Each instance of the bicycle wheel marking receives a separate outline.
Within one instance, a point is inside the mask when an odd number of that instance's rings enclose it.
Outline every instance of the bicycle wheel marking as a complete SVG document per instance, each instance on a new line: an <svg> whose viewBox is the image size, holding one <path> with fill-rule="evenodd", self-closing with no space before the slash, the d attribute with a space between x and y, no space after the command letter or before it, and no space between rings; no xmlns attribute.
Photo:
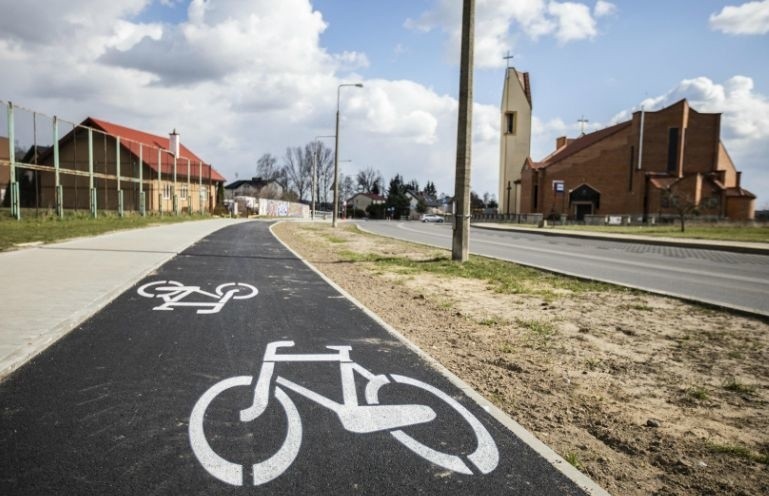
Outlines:
<svg viewBox="0 0 769 496"><path fill-rule="evenodd" d="M297 457L303 432L300 414L289 394L301 396L335 413L342 427L349 432L359 434L389 431L393 438L424 459L438 466L462 474L471 476L475 473L462 458L430 447L410 436L403 429L420 424L427 425L438 417L430 406L414 404L381 405L378 398L380 389L387 384L398 383L420 388L441 400L458 413L471 428L477 443L475 451L465 458L483 474L488 474L496 468L499 462L499 452L493 439L481 422L468 410L448 394L426 383L406 376L375 374L350 359L351 346L326 346L332 353L316 354L279 353L278 348L294 347L294 341L277 341L267 344L260 373L256 383L252 376L239 376L221 380L209 388L197 401L190 416L189 436L193 452L206 471L223 482L240 486L244 484L243 466L226 460L215 453L207 441L203 425L208 408L215 398L230 388L248 386L253 399L251 406L240 411L240 421L252 421L264 412L273 397L281 406L287 418L287 431L283 444L272 456L251 466L253 485L260 485L270 482L284 473ZM341 388L344 395L344 403L340 403L274 373L276 364L296 365L303 362L337 362L340 368ZM364 392L365 402L361 404L358 399L355 386L356 376L368 381Z"/></svg>
<svg viewBox="0 0 769 496"><path fill-rule="evenodd" d="M210 314L219 313L227 302L231 300L239 300L252 298L258 294L257 288L249 284L237 282L220 284L213 293L203 290L198 286L185 285L178 281L166 280L160 280L147 283L138 288L137 292L140 296L151 299L158 298L164 302L152 309L156 311L172 311L178 307L198 307L197 314Z"/></svg>
<svg viewBox="0 0 769 496"><path fill-rule="evenodd" d="M228 389L241 386L250 386L253 380L252 376L239 376L222 380L207 390L196 403L190 416L189 431L190 442L193 452L206 471L216 478L228 484L238 486L244 485L243 466L226 460L217 454L211 447L207 440L203 426L207 409L215 398ZM275 454L266 460L253 464L251 468L253 485L260 485L268 482L278 477L292 464L298 453L301 446L302 430L301 419L294 403L279 387L275 387L275 397L282 406L286 414L288 427L286 437L282 445Z"/></svg>

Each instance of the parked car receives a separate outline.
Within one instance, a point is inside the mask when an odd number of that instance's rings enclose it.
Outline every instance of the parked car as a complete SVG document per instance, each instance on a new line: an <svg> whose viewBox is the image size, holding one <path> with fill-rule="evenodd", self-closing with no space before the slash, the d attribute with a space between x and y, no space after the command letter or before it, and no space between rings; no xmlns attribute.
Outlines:
<svg viewBox="0 0 769 496"><path fill-rule="evenodd" d="M421 216L420 220L423 222L433 222L442 223L444 222L444 218L442 216L435 214L425 214Z"/></svg>

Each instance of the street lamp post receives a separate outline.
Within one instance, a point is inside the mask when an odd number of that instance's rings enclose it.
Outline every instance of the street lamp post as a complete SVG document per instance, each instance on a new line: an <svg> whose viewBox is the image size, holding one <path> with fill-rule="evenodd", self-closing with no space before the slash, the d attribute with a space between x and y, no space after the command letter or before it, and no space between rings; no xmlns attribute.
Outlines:
<svg viewBox="0 0 769 496"><path fill-rule="evenodd" d="M335 135L328 135L324 136L315 136L315 149L313 153L312 185L311 204L311 217L314 221L315 215L316 205L317 183L317 160L319 140L323 138L335 138Z"/></svg>
<svg viewBox="0 0 769 496"><path fill-rule="evenodd" d="M360 83L346 83L338 85L337 96L337 103L336 120L334 164L334 191L332 217L332 227L336 227L336 223L338 214L339 200L339 163L338 159L339 155L339 143L340 99L340 92L342 87L351 86L362 88L364 84Z"/></svg>

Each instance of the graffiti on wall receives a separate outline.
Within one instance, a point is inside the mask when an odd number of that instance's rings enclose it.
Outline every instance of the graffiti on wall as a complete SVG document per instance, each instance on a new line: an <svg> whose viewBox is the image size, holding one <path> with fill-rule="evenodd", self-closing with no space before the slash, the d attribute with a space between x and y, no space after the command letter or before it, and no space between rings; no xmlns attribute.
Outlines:
<svg viewBox="0 0 769 496"><path fill-rule="evenodd" d="M259 199L259 214L261 215L275 217L309 217L309 206L298 203L275 200L267 199Z"/></svg>

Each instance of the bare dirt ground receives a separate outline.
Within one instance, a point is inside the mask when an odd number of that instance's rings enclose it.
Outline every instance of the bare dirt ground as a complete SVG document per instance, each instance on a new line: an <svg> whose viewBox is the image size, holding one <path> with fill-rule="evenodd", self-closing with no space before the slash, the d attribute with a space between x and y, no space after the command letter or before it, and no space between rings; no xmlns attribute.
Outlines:
<svg viewBox="0 0 769 496"><path fill-rule="evenodd" d="M277 235L336 283L468 383L565 458L614 495L769 495L769 322L636 291L585 284L587 291L576 290L574 283L554 285L552 276L527 278L515 292L502 291L486 280L460 277L405 267L397 261L427 261L450 256L444 251L360 233L352 226L333 229L315 224L283 223L274 228Z"/></svg>

